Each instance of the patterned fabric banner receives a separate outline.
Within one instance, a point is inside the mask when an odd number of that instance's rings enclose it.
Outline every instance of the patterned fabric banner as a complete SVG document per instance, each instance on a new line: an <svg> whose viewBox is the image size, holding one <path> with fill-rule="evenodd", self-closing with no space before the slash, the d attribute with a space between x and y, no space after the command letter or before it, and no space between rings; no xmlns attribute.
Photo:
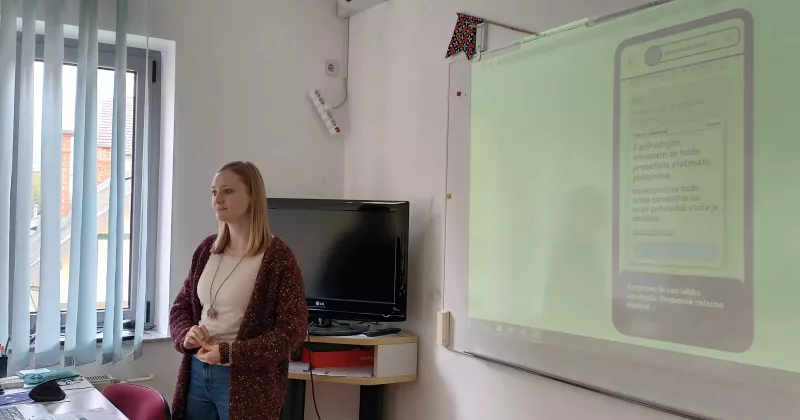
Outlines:
<svg viewBox="0 0 800 420"><path fill-rule="evenodd" d="M463 51L466 55L468 59L472 59L476 52L477 45L477 25L484 23L483 19L460 13L458 13L458 20L445 58L450 57L458 53Z"/></svg>

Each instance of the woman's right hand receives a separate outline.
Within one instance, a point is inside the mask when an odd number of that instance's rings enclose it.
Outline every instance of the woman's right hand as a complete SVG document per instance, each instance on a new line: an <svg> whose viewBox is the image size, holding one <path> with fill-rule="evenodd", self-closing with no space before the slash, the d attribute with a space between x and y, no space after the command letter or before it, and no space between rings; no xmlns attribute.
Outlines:
<svg viewBox="0 0 800 420"><path fill-rule="evenodd" d="M203 325L204 326L195 326L191 327L188 333L186 334L183 345L185 349L189 350L201 348L204 343L208 343L210 338L207 327Z"/></svg>

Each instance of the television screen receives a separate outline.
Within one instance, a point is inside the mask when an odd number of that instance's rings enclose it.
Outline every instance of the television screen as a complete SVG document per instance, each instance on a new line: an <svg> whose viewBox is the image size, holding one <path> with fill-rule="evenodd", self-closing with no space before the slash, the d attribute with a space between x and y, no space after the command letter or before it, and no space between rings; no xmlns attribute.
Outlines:
<svg viewBox="0 0 800 420"><path fill-rule="evenodd" d="M330 200L312 200L270 199L269 220L272 232L286 242L292 250L302 271L309 308L337 312L327 314L338 319L367 319L376 315L405 315L405 249L407 245L407 210L398 211L396 205L371 202L361 202Z"/></svg>

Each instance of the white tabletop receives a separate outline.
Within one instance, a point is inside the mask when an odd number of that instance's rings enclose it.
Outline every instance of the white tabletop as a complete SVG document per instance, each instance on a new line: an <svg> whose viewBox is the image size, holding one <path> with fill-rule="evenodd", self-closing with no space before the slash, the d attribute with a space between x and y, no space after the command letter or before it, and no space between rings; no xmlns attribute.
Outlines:
<svg viewBox="0 0 800 420"><path fill-rule="evenodd" d="M87 387L78 389L67 389L65 392L67 399L61 402L49 403L43 404L49 412L55 415L63 414L84 412L95 409L102 408L114 415L120 420L128 420L128 418L123 414L95 388L92 385ZM14 389L6 390L6 394L28 392L30 389Z"/></svg>
<svg viewBox="0 0 800 420"><path fill-rule="evenodd" d="M109 412L115 414L119 420L128 420L128 418L123 414L95 388L89 388L65 391L68 401L47 404L46 407L52 414L60 414L78 412L84 412L92 409L103 408Z"/></svg>

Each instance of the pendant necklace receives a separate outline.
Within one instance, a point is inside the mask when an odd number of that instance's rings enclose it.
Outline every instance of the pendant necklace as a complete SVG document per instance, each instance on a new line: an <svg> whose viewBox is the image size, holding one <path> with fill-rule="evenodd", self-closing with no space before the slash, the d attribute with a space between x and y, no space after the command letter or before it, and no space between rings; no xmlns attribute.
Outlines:
<svg viewBox="0 0 800 420"><path fill-rule="evenodd" d="M225 278L221 283L219 287L212 297L213 287L216 280L217 273L221 264L222 264L224 253L220 255L220 260L215 270L210 287L209 294L210 301L210 305L207 311L207 316L211 319L215 319L218 314L214 308L214 304L216 300L218 294L224 284L230 277L242 261L244 257L240 258L234 267L228 274Z"/></svg>

